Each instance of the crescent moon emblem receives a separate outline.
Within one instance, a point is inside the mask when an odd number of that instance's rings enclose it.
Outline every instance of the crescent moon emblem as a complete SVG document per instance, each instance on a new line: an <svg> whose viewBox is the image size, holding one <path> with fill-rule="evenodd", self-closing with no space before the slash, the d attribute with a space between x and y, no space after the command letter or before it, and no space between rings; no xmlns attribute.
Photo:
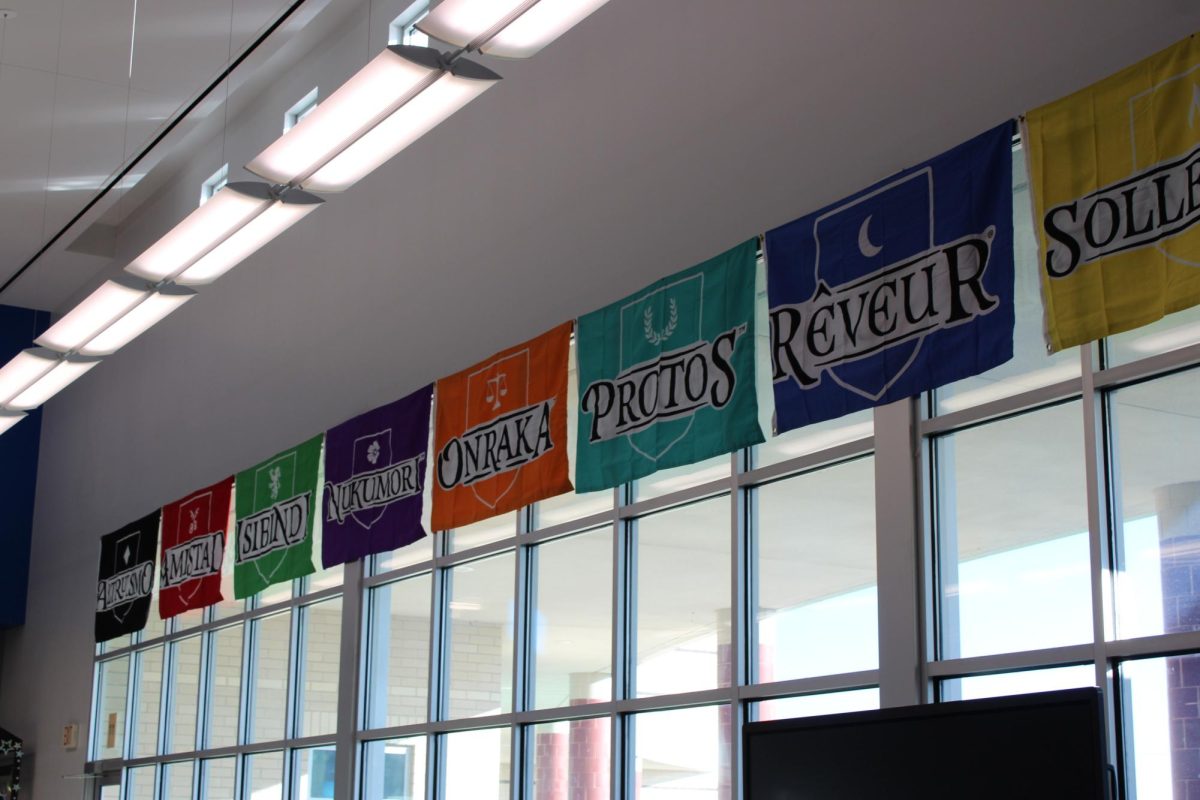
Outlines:
<svg viewBox="0 0 1200 800"><path fill-rule="evenodd" d="M869 236L869 226L873 215L868 215L864 220L860 228L858 235L858 247L864 256L870 258L879 254L882 248L872 243Z"/></svg>

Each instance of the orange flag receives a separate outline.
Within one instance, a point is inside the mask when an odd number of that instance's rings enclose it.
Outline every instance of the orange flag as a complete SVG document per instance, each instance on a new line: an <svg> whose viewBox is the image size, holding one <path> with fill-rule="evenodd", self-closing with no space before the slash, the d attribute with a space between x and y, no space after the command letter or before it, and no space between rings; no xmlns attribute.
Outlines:
<svg viewBox="0 0 1200 800"><path fill-rule="evenodd" d="M569 346L573 323L567 322L530 341L505 350L471 368L437 381L432 529L442 531L515 510L533 502L571 491L567 452L567 394Z"/></svg>

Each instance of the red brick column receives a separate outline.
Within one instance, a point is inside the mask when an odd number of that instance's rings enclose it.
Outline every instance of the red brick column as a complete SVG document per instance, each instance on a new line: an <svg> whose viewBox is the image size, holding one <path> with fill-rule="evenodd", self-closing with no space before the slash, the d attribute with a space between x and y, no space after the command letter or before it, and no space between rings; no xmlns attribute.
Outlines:
<svg viewBox="0 0 1200 800"><path fill-rule="evenodd" d="M610 772L608 753L610 745L610 719L605 717L569 722L569 745L568 800L609 800ZM594 673L576 673L571 676L571 706L586 705L597 701L590 698L591 685L597 677Z"/></svg>
<svg viewBox="0 0 1200 800"><path fill-rule="evenodd" d="M1159 531L1164 622L1164 633L1200 630L1200 481L1164 486L1155 492ZM1200 655L1167 658L1169 717L1173 787L1175 800L1194 800L1200 797Z"/></svg>
<svg viewBox="0 0 1200 800"><path fill-rule="evenodd" d="M535 800L567 800L567 787L568 783L567 764L568 737L566 733L552 731L536 734L535 745Z"/></svg>

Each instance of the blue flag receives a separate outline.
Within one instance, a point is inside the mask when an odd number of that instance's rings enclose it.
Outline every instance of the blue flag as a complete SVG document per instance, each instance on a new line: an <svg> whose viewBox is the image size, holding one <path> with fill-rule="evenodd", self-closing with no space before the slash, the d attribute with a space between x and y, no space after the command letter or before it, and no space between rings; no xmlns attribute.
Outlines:
<svg viewBox="0 0 1200 800"><path fill-rule="evenodd" d="M989 370L1011 359L1015 314L1012 216L1011 123L1005 123L939 156L814 213L766 233L766 244L772 363L777 433L907 397Z"/></svg>

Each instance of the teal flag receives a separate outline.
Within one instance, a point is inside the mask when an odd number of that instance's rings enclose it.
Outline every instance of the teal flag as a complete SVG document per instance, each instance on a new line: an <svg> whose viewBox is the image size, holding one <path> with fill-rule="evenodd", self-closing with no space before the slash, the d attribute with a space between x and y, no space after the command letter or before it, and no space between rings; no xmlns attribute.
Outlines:
<svg viewBox="0 0 1200 800"><path fill-rule="evenodd" d="M577 329L579 373L579 424L575 485L578 492L606 489L662 469L690 464L764 441L758 421L754 373L754 319L756 239L751 239L713 259L664 279L623 300L580 318Z"/></svg>

